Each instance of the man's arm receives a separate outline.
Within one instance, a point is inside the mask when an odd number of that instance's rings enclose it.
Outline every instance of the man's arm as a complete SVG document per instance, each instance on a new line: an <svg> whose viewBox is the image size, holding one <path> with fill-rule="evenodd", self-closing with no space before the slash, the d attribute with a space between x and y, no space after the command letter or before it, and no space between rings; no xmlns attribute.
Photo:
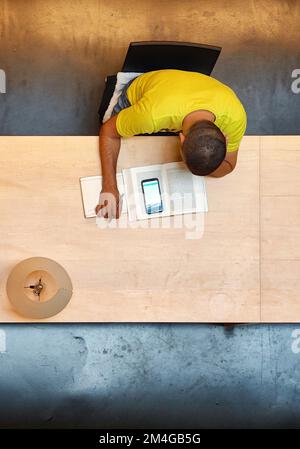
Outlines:
<svg viewBox="0 0 300 449"><path fill-rule="evenodd" d="M213 172L208 176L217 177L223 177L233 171L235 167L237 162L238 150L231 152L227 152L224 160L220 166Z"/></svg>
<svg viewBox="0 0 300 449"><path fill-rule="evenodd" d="M107 218L119 218L119 208L120 198L117 185L116 174L117 161L120 149L120 136L117 131L116 124L117 115L111 118L101 127L99 135L99 150L103 177L101 195L100 193L99 203L96 208L96 213Z"/></svg>
<svg viewBox="0 0 300 449"><path fill-rule="evenodd" d="M100 149L99 147L102 168L103 182L102 191L100 197L99 204L96 209L96 213L107 218L118 218L121 206L116 208L116 201L118 205L120 199L116 179L116 169L120 146L120 135L117 130L116 125L117 117L119 118L118 127L123 137L130 137L138 134L154 132L151 110L150 113L147 108L148 106L147 99L142 98L135 104L125 109L121 110L119 114L111 118L101 127L99 137Z"/></svg>

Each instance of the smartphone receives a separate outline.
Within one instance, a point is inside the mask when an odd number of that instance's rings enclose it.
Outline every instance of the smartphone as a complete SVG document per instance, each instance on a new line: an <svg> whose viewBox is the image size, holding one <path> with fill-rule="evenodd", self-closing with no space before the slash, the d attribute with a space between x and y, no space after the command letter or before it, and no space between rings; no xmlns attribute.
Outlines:
<svg viewBox="0 0 300 449"><path fill-rule="evenodd" d="M147 214L151 214L158 213L163 211L163 206L160 187L159 180L158 178L153 178L147 179L141 181L142 188L144 197L145 208Z"/></svg>

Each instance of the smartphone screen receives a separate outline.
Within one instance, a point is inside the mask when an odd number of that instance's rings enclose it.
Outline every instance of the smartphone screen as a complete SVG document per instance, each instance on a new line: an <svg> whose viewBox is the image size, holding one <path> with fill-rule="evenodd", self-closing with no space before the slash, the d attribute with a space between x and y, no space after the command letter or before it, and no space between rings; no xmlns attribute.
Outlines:
<svg viewBox="0 0 300 449"><path fill-rule="evenodd" d="M152 178L150 179L146 179L141 182L144 198L145 208L147 214L151 214L161 212L163 211L163 207L160 188L159 182L158 178Z"/></svg>

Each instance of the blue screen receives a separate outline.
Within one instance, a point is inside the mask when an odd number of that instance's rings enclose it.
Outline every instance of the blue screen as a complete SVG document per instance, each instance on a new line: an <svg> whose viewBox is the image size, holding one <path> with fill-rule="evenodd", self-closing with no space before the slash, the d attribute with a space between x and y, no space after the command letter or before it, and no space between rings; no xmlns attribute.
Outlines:
<svg viewBox="0 0 300 449"><path fill-rule="evenodd" d="M159 189L159 185L157 180L153 180L144 182L143 183L144 194L145 200L146 212L149 213L161 212L162 210L162 204L161 197Z"/></svg>

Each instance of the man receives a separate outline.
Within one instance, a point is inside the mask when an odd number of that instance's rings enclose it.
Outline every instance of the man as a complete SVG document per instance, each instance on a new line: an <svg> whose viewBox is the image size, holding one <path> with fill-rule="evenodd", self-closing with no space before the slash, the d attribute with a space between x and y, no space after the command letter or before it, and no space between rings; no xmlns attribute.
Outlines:
<svg viewBox="0 0 300 449"><path fill-rule="evenodd" d="M98 205L95 210L97 214L106 218L119 218L120 200L116 179L116 168L120 145L120 137L129 137L139 134L150 134L163 130L178 131L181 144L181 156L187 167L193 174L203 176L208 175L216 177L222 177L230 173L235 167L240 142L245 132L247 120L245 111L239 99L231 89L214 78L199 73L168 69L150 72L140 75L126 86L114 110L113 115L100 129L100 154L102 169L103 183Z"/></svg>

